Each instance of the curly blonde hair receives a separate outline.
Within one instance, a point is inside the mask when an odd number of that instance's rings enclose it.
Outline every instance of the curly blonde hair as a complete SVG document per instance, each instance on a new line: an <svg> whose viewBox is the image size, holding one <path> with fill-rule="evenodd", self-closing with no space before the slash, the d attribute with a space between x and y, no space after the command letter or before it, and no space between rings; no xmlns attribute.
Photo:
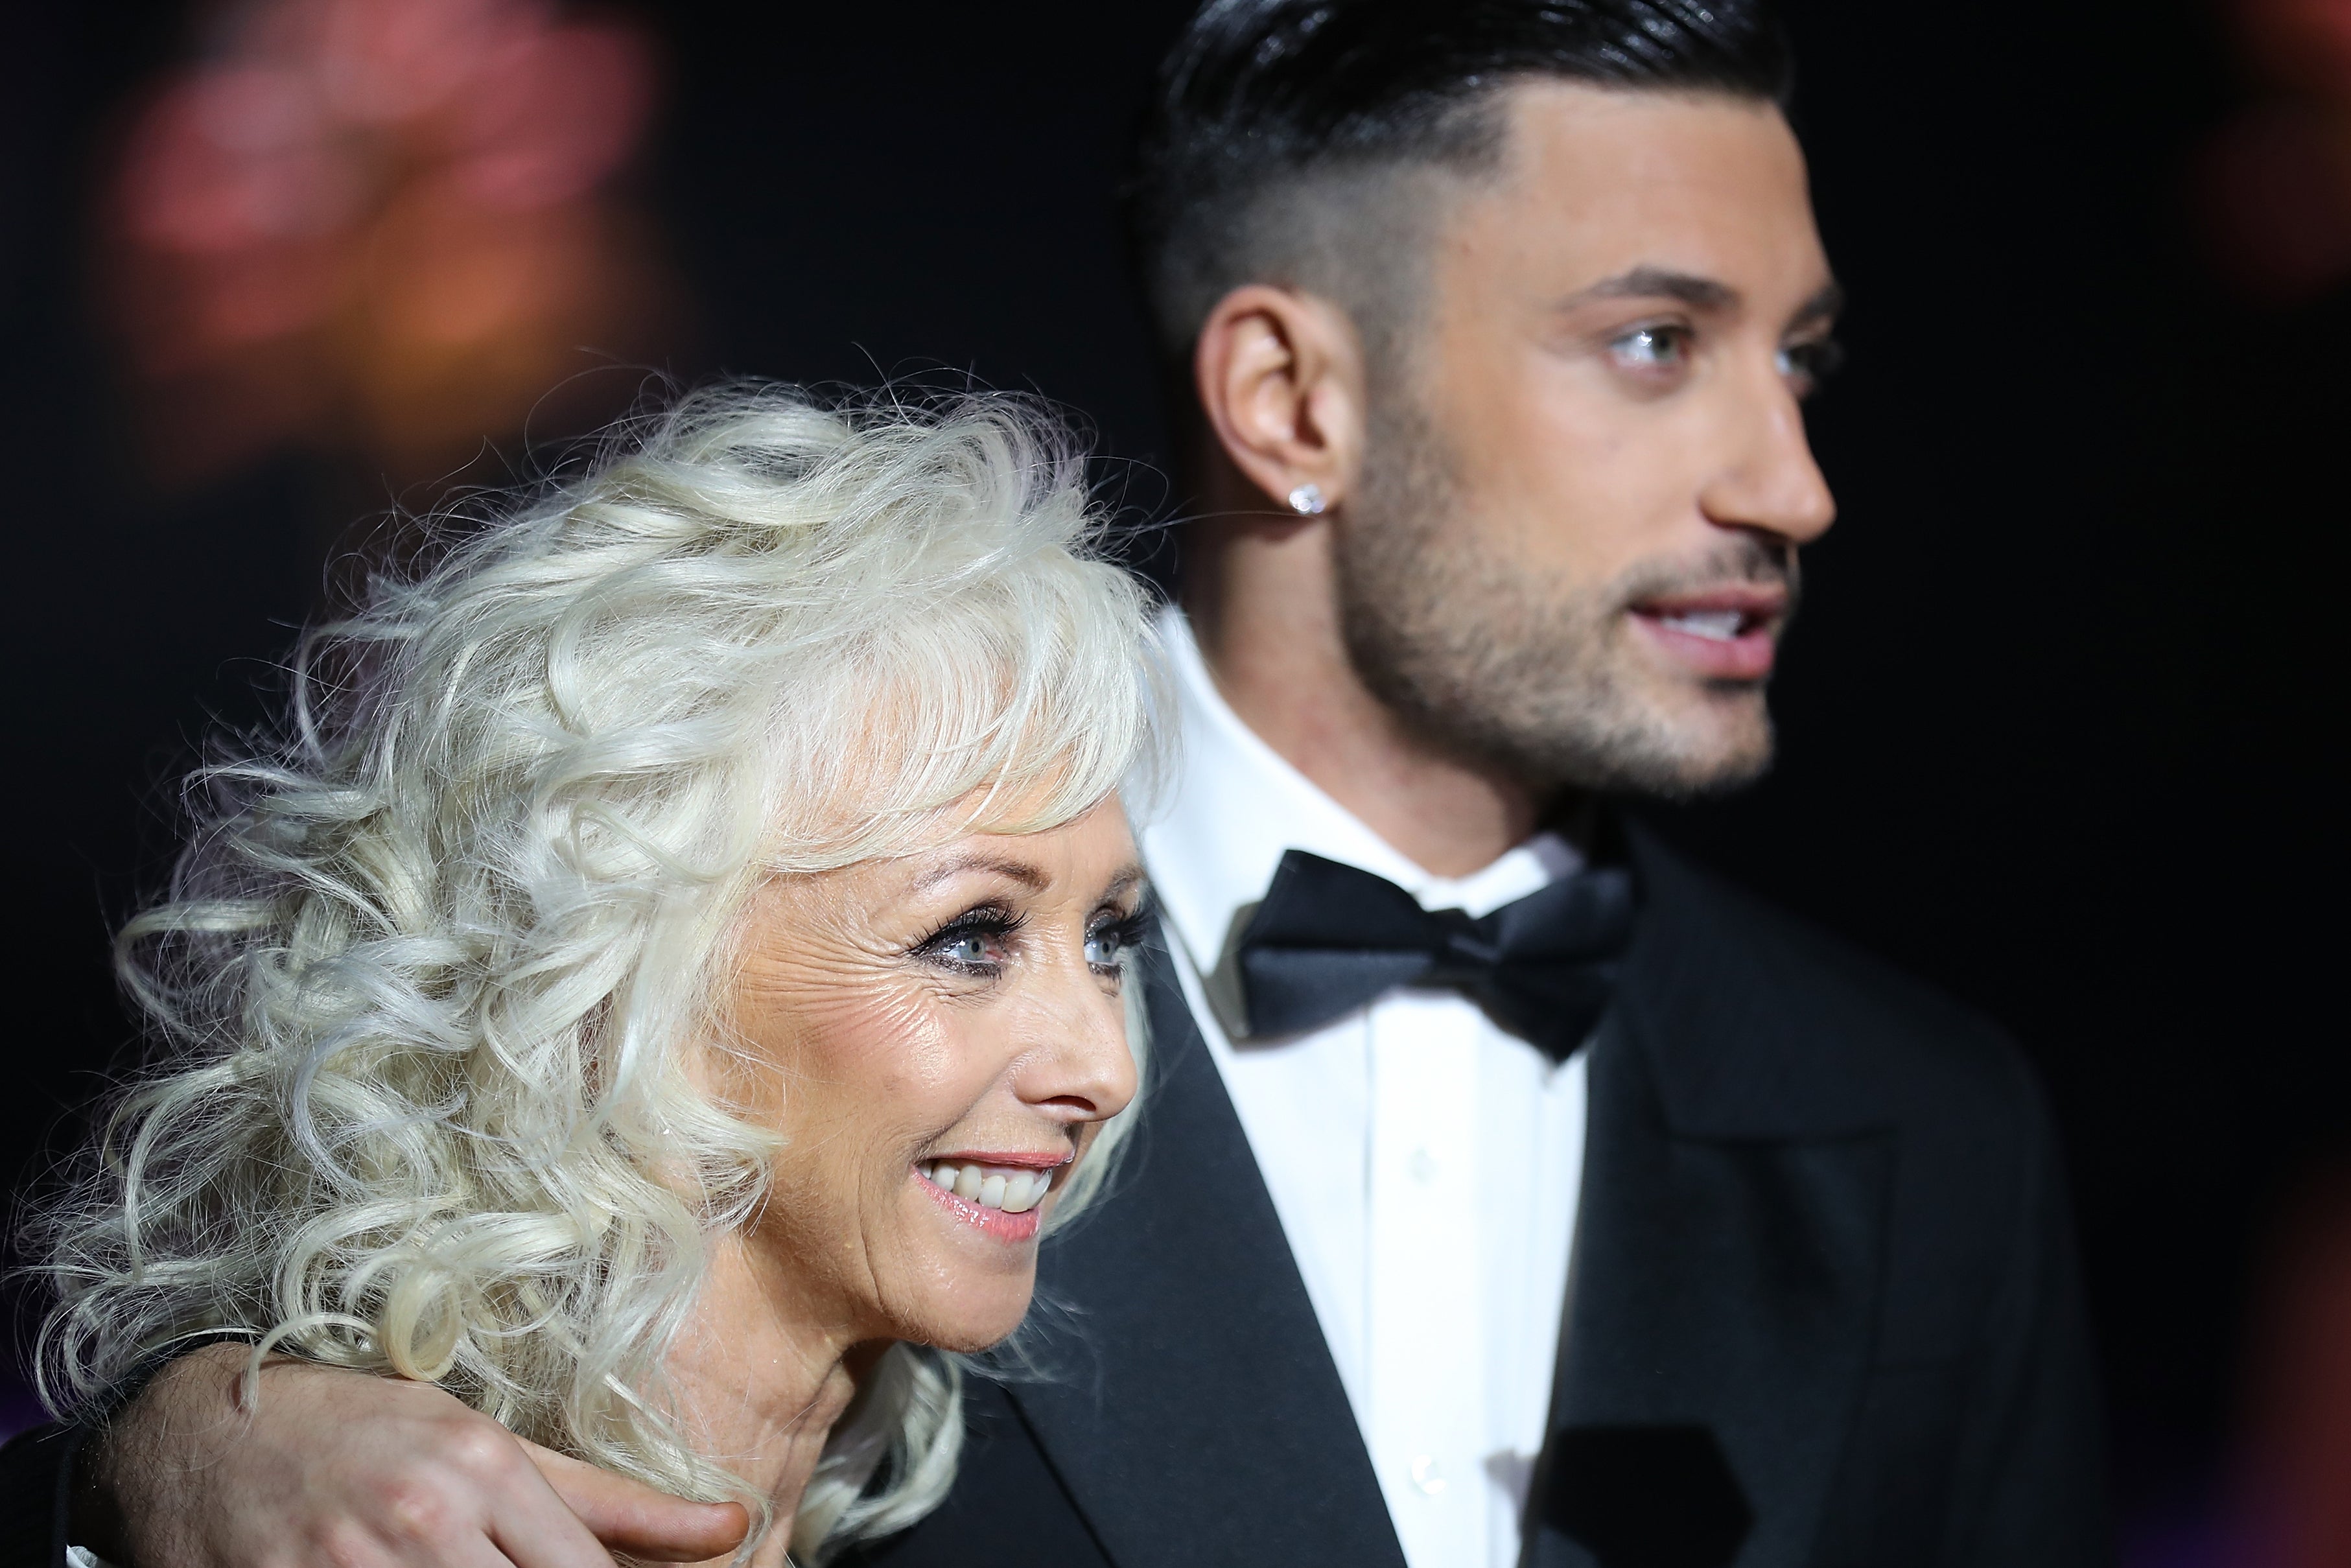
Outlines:
<svg viewBox="0 0 2351 1568"><path fill-rule="evenodd" d="M923 408L737 384L695 394L614 434L581 472L458 538L430 570L371 581L356 613L303 637L284 737L193 776L193 831L167 896L121 930L118 967L158 1047L156 1062L119 1098L80 1176L35 1222L57 1300L41 1331L42 1394L60 1414L91 1406L156 1354L221 1331L322 1363L439 1383L517 1433L689 1497L744 1500L767 1529L766 1500L691 1447L664 1398L661 1362L694 1303L710 1237L742 1224L761 1202L775 1138L694 1088L680 1044L713 1037L736 916L758 879L902 853L946 830L1036 831L1074 818L1156 756L1146 595L1102 553L1079 455L1052 423L1019 401L981 396ZM836 1429L791 1530L803 1553L904 1527L946 1495L961 1437L956 1366L935 1352L897 1345ZM1098 1183L1128 1113L1055 1216L1064 1224Z"/></svg>

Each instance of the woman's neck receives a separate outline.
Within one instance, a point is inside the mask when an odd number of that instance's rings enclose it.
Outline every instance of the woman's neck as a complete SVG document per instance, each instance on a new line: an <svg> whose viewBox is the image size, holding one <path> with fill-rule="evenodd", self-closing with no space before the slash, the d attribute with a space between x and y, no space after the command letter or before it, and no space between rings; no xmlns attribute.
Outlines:
<svg viewBox="0 0 2351 1568"><path fill-rule="evenodd" d="M687 1430L700 1452L742 1477L770 1500L775 1526L751 1560L751 1568L783 1568L793 1519L831 1431L856 1392L851 1339L813 1322L738 1239L718 1241L693 1319L665 1365Z"/></svg>

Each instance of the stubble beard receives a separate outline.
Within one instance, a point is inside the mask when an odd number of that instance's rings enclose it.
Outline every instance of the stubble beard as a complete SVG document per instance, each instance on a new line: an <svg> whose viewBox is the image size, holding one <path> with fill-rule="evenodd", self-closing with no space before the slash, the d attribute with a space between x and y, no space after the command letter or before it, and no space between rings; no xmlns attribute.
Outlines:
<svg viewBox="0 0 2351 1568"><path fill-rule="evenodd" d="M1497 551L1463 516L1463 494L1440 438L1416 409L1374 409L1363 479L1334 547L1343 636L1358 675L1410 731L1443 750L1499 769L1541 796L1569 790L1681 800L1730 791L1761 777L1771 765L1776 736L1760 683L1709 683L1679 703L1645 687L1628 607L1655 597L1740 582L1785 586L1792 614L1797 583L1794 554L1751 535L1730 534L1705 559L1642 562L1604 584L1578 586L1549 579Z"/></svg>

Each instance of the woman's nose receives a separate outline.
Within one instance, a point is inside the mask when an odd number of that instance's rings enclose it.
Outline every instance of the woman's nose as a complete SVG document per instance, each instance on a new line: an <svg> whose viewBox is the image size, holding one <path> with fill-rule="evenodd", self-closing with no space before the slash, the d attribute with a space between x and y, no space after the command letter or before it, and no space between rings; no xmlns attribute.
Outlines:
<svg viewBox="0 0 2351 1568"><path fill-rule="evenodd" d="M1127 1040L1125 1000L1116 990L1106 990L1099 977L1081 965L1076 975L1053 982L1058 992L1045 1035L1023 1065L1015 1086L1021 1099L1034 1105L1057 1108L1075 1121L1105 1120L1124 1109L1137 1093L1137 1067ZM1126 985L1140 985L1140 976L1129 976Z"/></svg>

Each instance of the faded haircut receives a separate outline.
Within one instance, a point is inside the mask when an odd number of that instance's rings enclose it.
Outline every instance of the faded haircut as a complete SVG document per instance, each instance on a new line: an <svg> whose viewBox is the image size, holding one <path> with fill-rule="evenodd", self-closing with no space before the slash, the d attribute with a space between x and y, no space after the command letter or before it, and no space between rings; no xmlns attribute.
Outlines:
<svg viewBox="0 0 2351 1568"><path fill-rule="evenodd" d="M1408 322L1424 266L1426 229L1446 179L1475 179L1499 169L1505 151L1499 92L1515 81L1552 78L1639 90L1718 93L1784 104L1792 86L1792 56L1769 0L1208 0L1165 57L1123 194L1132 258L1169 363L1186 363L1199 328L1219 298L1249 281L1307 288L1347 308L1377 358Z"/></svg>

